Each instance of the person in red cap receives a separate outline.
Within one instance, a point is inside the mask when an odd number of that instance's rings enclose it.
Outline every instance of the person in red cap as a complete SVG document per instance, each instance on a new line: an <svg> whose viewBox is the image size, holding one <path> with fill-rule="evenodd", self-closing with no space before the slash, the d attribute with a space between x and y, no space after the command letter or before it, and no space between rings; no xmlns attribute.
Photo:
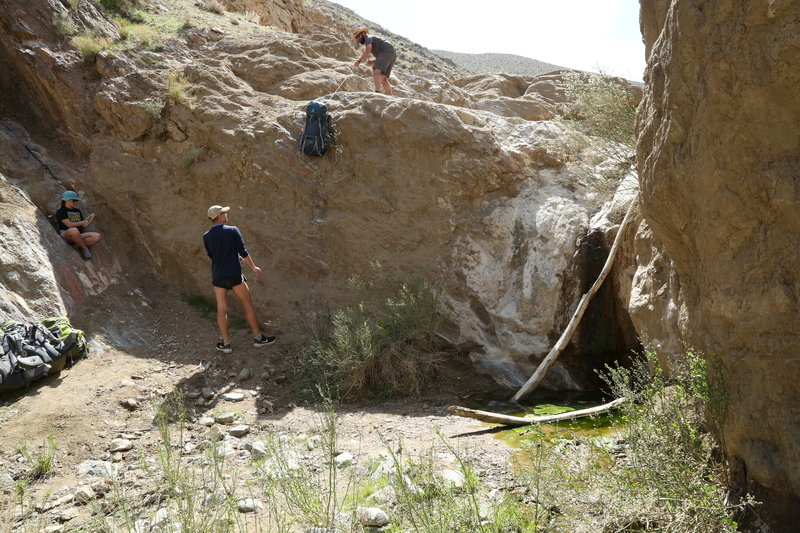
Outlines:
<svg viewBox="0 0 800 533"><path fill-rule="evenodd" d="M244 244L242 235L236 226L227 225L229 207L214 205L208 208L207 215L213 225L203 236L204 245L208 255L211 259L212 282L217 306L217 322L222 339L216 345L216 349L224 353L232 353L228 327L227 291L232 290L244 307L246 320L251 329L254 338L253 343L256 347L265 346L275 342L276 336L267 336L261 332L254 308L250 291L242 272L241 263L247 264L257 277L263 273L254 263Z"/></svg>
<svg viewBox="0 0 800 533"><path fill-rule="evenodd" d="M102 235L97 232L88 232L84 230L94 220L95 215L91 214L84 220L81 210L77 208L77 203L81 200L75 191L68 190L62 194L60 207L56 212L56 218L58 225L58 232L65 241L76 246L81 254L82 258L87 261L93 257L89 247L99 243L102 239Z"/></svg>

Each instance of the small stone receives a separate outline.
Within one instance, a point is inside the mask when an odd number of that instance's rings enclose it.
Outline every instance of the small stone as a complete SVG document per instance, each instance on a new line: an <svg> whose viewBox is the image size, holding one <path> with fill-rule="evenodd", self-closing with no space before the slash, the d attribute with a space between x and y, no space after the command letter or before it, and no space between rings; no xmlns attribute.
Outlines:
<svg viewBox="0 0 800 533"><path fill-rule="evenodd" d="M204 500L204 506L209 507L220 505L224 504L227 500L226 492L222 490L217 490L207 496Z"/></svg>
<svg viewBox="0 0 800 533"><path fill-rule="evenodd" d="M209 399L213 398L215 394L213 390L214 389L212 389L208 387L205 387L201 389L201 394L204 399Z"/></svg>
<svg viewBox="0 0 800 533"><path fill-rule="evenodd" d="M132 411L137 409L139 406L138 400L137 400L133 398L128 398L121 401L120 400L120 405L121 405L125 408Z"/></svg>
<svg viewBox="0 0 800 533"><path fill-rule="evenodd" d="M307 440L306 445L306 446L309 451L315 449L319 447L322 441L322 438L318 435L314 435Z"/></svg>
<svg viewBox="0 0 800 533"><path fill-rule="evenodd" d="M448 486L459 489L463 488L466 480L464 474L460 471L452 469L446 469L436 472L435 476Z"/></svg>
<svg viewBox="0 0 800 533"><path fill-rule="evenodd" d="M240 371L240 372L236 378L240 381L245 381L251 378L253 373L251 369L249 368L245 368Z"/></svg>
<svg viewBox="0 0 800 533"><path fill-rule="evenodd" d="M221 398L227 401L236 402L242 401L245 397L244 394L235 392L231 392L229 393L225 393L221 395Z"/></svg>
<svg viewBox="0 0 800 533"><path fill-rule="evenodd" d="M212 417L204 416L199 419L197 423L200 425L208 427L212 426L214 424L214 420Z"/></svg>
<svg viewBox="0 0 800 533"><path fill-rule="evenodd" d="M236 449L231 442L223 442L218 444L215 451L216 451L217 456L222 457L227 457L236 454Z"/></svg>
<svg viewBox="0 0 800 533"><path fill-rule="evenodd" d="M268 400L264 399L262 400L261 401L261 406L269 413L273 413L274 409L274 404Z"/></svg>
<svg viewBox="0 0 800 533"><path fill-rule="evenodd" d="M255 512L259 510L263 509L263 504L259 501L253 498L246 498L248 499L237 500L237 507L240 513L244 513Z"/></svg>
<svg viewBox="0 0 800 533"><path fill-rule="evenodd" d="M229 411L219 413L215 414L214 419L215 422L226 425L232 424L236 419L236 413Z"/></svg>
<svg viewBox="0 0 800 533"><path fill-rule="evenodd" d="M354 458L352 454L348 452L344 452L334 457L334 462L337 468L344 468L353 464L354 462Z"/></svg>
<svg viewBox="0 0 800 533"><path fill-rule="evenodd" d="M71 520L77 517L80 512L78 508L74 507L70 507L62 511L57 519L61 522L66 522Z"/></svg>
<svg viewBox="0 0 800 533"><path fill-rule="evenodd" d="M359 508L357 511L358 521L364 526L382 527L388 524L390 520L387 514L382 509L375 507L368 507L366 508Z"/></svg>
<svg viewBox="0 0 800 533"><path fill-rule="evenodd" d="M279 375L274 378L274 382L277 384L283 384L286 380L286 376L284 375Z"/></svg>
<svg viewBox="0 0 800 533"><path fill-rule="evenodd" d="M118 467L107 461L87 460L76 467L77 474L79 475L91 477L114 477L118 471Z"/></svg>
<svg viewBox="0 0 800 533"><path fill-rule="evenodd" d="M79 488L76 492L74 496L74 501L81 504L86 504L96 499L96 493L91 487L85 486Z"/></svg>
<svg viewBox="0 0 800 533"><path fill-rule="evenodd" d="M201 396L201 392L199 391L192 391L188 393L187 392L186 396L188 399L192 399L193 400L198 398Z"/></svg>
<svg viewBox="0 0 800 533"><path fill-rule="evenodd" d="M123 380L125 381L121 381L118 385L119 388L132 387L136 385L135 382L127 380Z"/></svg>
<svg viewBox="0 0 800 533"><path fill-rule="evenodd" d="M166 508L161 508L156 511L150 523L152 528L158 528L166 524L168 519L168 512Z"/></svg>
<svg viewBox="0 0 800 533"><path fill-rule="evenodd" d="M203 435L203 439L212 442L217 442L221 441L224 437L222 431L219 427L215 425L208 429Z"/></svg>
<svg viewBox="0 0 800 533"><path fill-rule="evenodd" d="M240 424L232 427L228 429L228 433L233 436L240 438L250 433L250 426L244 424Z"/></svg>
<svg viewBox="0 0 800 533"><path fill-rule="evenodd" d="M130 440L118 438L119 439L113 439L110 444L109 450L111 453L122 452L130 450L133 448L133 444Z"/></svg>
<svg viewBox="0 0 800 533"><path fill-rule="evenodd" d="M249 451L254 459L259 459L264 457L267 455L269 448L267 443L263 440L259 440L252 443L245 444L245 449Z"/></svg>

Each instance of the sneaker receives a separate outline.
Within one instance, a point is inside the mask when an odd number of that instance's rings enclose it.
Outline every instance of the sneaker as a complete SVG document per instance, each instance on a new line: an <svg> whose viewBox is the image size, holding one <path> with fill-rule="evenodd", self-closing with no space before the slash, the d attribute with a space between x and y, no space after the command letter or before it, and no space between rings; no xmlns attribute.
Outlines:
<svg viewBox="0 0 800 533"><path fill-rule="evenodd" d="M216 344L216 350L217 350L224 353L230 353L232 352L232 348L230 343L225 343L221 341Z"/></svg>
<svg viewBox="0 0 800 533"><path fill-rule="evenodd" d="M81 250L81 254L82 258L86 261L90 260L92 258L92 254L88 248L84 248L82 249Z"/></svg>
<svg viewBox="0 0 800 533"><path fill-rule="evenodd" d="M263 334L258 338L254 338L253 345L256 347L270 345L276 341L276 336L267 336Z"/></svg>

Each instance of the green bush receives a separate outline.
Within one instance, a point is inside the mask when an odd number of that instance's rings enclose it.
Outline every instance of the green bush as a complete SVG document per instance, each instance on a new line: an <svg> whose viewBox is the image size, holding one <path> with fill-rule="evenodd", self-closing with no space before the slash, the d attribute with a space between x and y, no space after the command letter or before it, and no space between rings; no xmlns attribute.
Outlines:
<svg viewBox="0 0 800 533"><path fill-rule="evenodd" d="M417 394L432 377L443 361L440 342L437 335L442 323L440 295L441 291L418 274L409 281L401 282L384 276L377 264L378 280L370 283L356 278L350 280L351 285L362 298L358 305L333 312L318 313L311 328L312 343L300 354L305 375L311 382L321 384L331 389L331 393L343 398L352 399L368 396L397 396Z"/></svg>
<svg viewBox="0 0 800 533"><path fill-rule="evenodd" d="M58 11L53 14L52 22L57 33L62 36L67 36L75 34L77 31L77 24L73 21L69 11Z"/></svg>
<svg viewBox="0 0 800 533"><path fill-rule="evenodd" d="M560 140L559 151L563 152L567 166L581 181L603 193L613 193L622 178L632 170L635 162L635 124L637 100L633 89L623 81L603 75L574 72L566 76L566 96L570 103L561 109L559 121L565 126L566 133Z"/></svg>
<svg viewBox="0 0 800 533"><path fill-rule="evenodd" d="M720 533L726 531L735 531L737 526L732 517L742 509L728 505L724 499L728 468L720 452L721 438L720 429L727 405L725 388L718 365L709 366L702 356L690 351L685 356L670 361L668 372L652 352L637 360L631 369L609 368L604 377L616 396L630 399L623 409L625 422L621 437L625 445L625 458L611 470L613 485L617 489L609 506L608 523L618 527L649 523L648 530Z"/></svg>

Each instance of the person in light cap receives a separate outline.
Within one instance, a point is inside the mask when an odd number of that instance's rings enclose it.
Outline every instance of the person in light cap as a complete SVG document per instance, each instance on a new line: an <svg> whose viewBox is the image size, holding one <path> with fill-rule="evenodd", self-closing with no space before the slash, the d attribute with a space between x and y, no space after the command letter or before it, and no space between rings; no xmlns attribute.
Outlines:
<svg viewBox="0 0 800 533"><path fill-rule="evenodd" d="M354 63L353 67L358 68L362 62L366 62L367 65L372 67L373 73L375 92L385 92L388 96L393 94L389 79L397 57L395 49L391 43L383 39L368 34L368 28L358 28L351 33L353 38L356 43L365 46L364 52L358 60ZM366 61L371 55L375 56L375 60Z"/></svg>
<svg viewBox="0 0 800 533"><path fill-rule="evenodd" d="M203 236L204 245L211 262L212 280L217 308L217 322L222 339L216 344L216 349L224 353L232 353L228 327L227 291L232 290L244 307L246 320L251 329L254 338L253 343L255 347L265 346L275 342L276 336L268 336L262 333L255 312L250 291L242 272L241 263L247 264L257 277L262 275L261 269L256 266L246 248L238 227L227 225L229 206L214 205L208 208L207 215L213 225Z"/></svg>

